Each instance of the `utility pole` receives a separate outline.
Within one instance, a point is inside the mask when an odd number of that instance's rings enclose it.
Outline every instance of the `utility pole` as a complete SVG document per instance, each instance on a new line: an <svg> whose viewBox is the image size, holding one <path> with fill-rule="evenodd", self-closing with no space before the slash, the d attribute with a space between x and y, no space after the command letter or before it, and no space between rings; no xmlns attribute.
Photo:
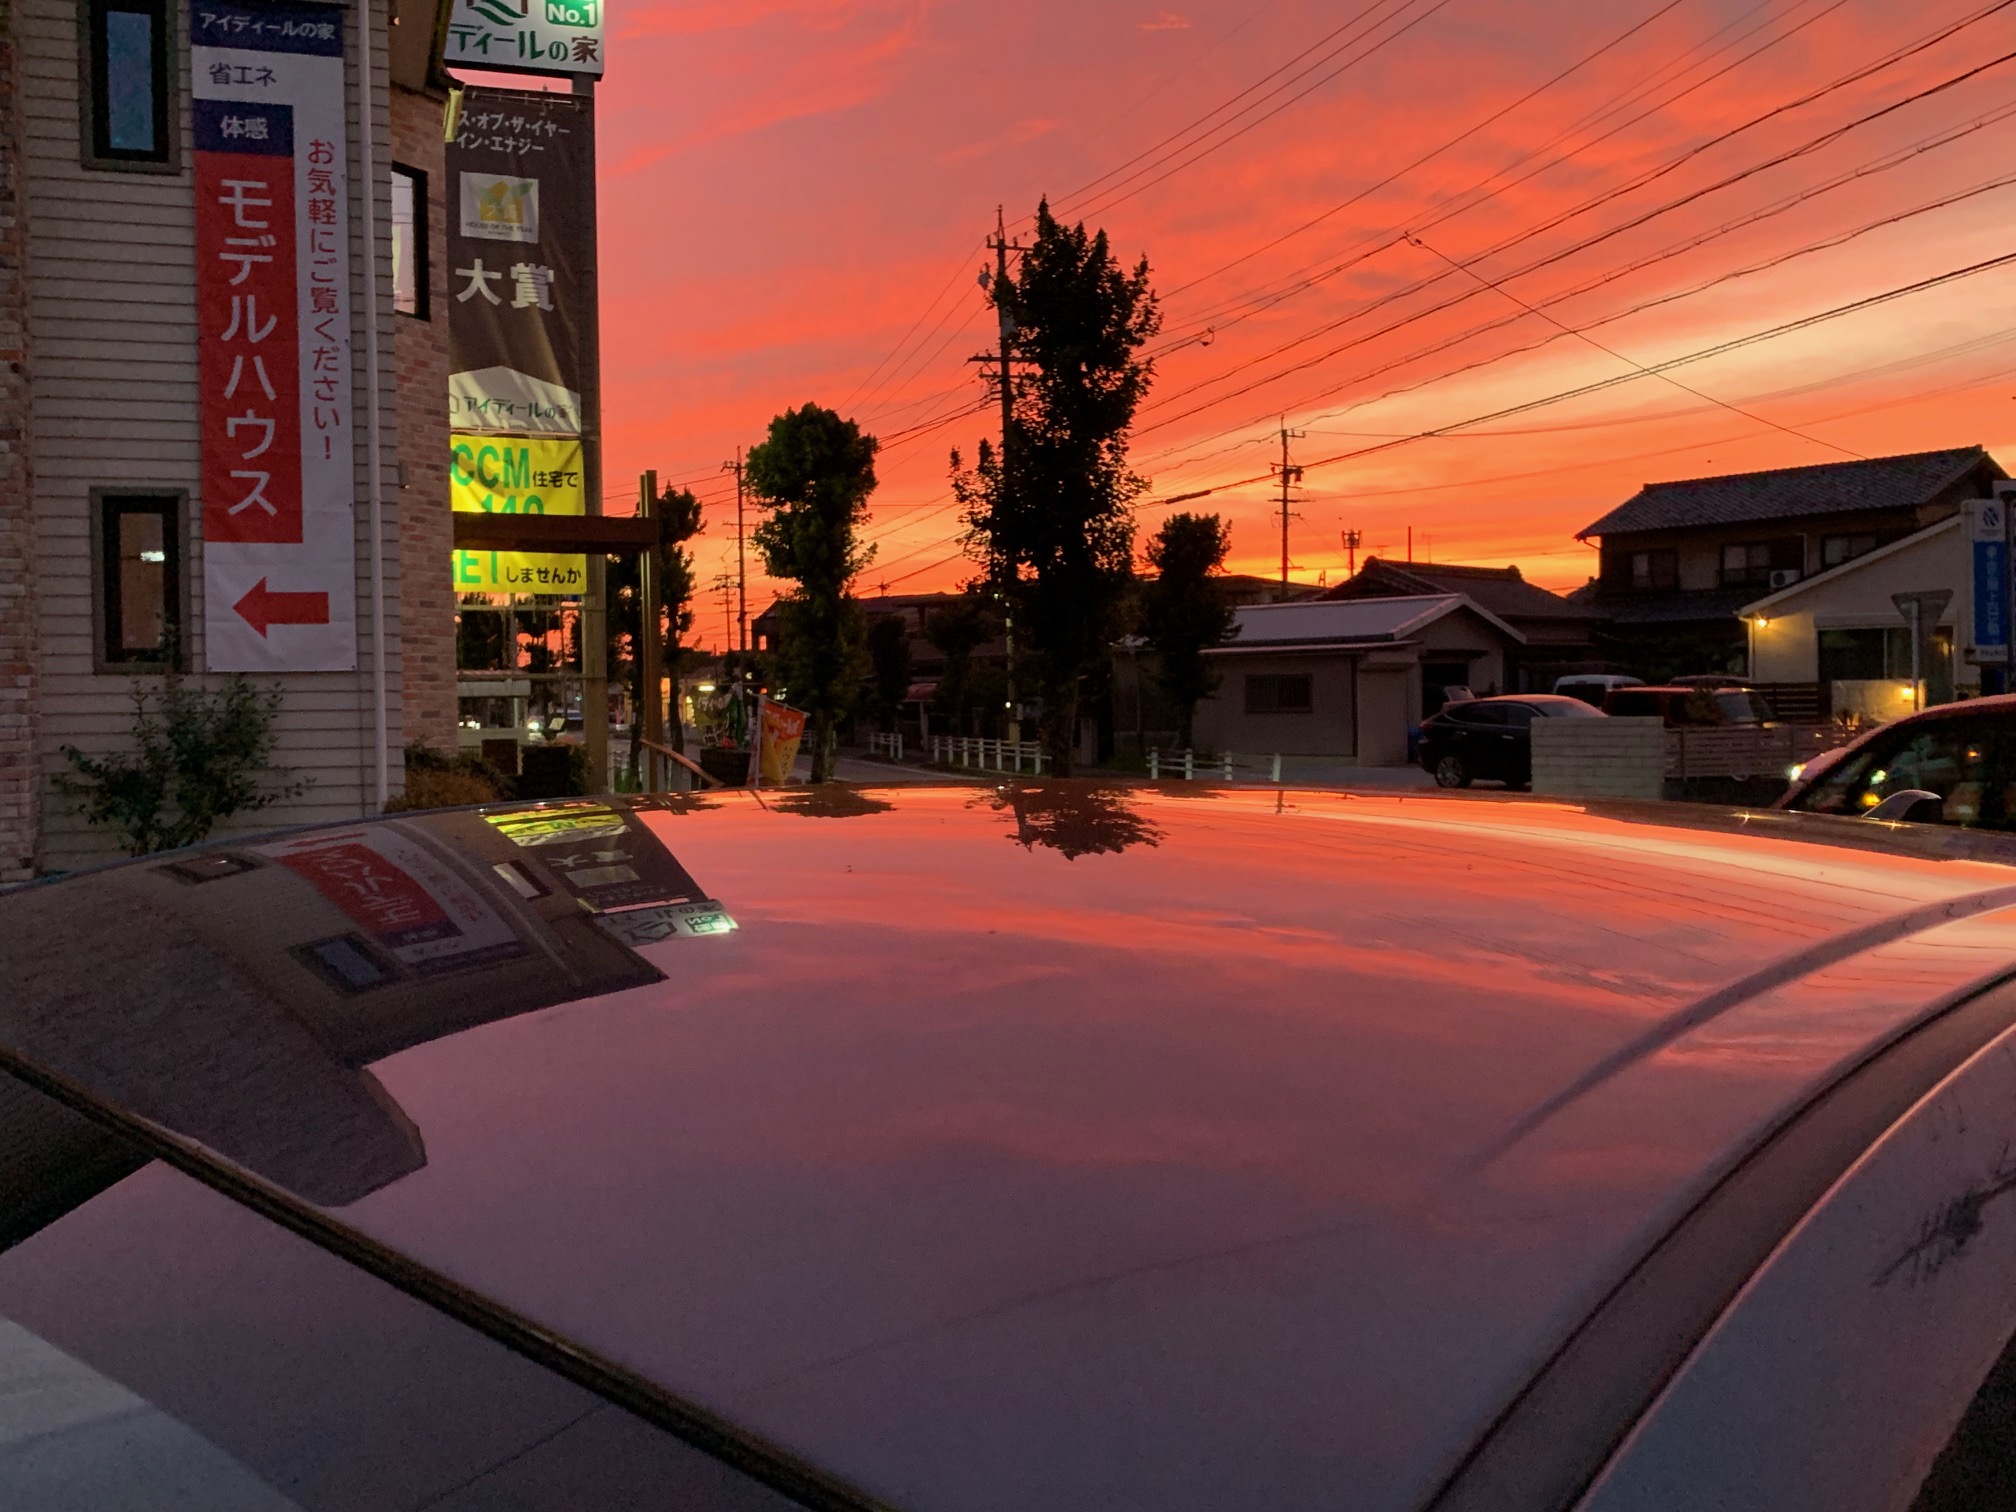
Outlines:
<svg viewBox="0 0 2016 1512"><path fill-rule="evenodd" d="M724 640L734 641L736 629L733 594L736 584L733 576L724 571L716 576L713 585L721 594L723 599L724 627Z"/></svg>
<svg viewBox="0 0 2016 1512"><path fill-rule="evenodd" d="M1342 542L1347 552L1347 575L1355 577L1355 561L1356 553L1362 542L1362 531L1355 529L1345 529L1342 533Z"/></svg>
<svg viewBox="0 0 2016 1512"><path fill-rule="evenodd" d="M738 651L747 651L746 563L744 519L744 472L743 449L738 447L735 460L722 463L722 471L733 471L736 483L736 577L737 609L735 647Z"/></svg>
<svg viewBox="0 0 2016 1512"><path fill-rule="evenodd" d="M1281 483L1281 492L1279 504L1281 540L1280 545L1281 584L1285 589L1289 584L1290 559L1289 550L1291 487L1300 483L1304 469L1290 461L1290 441L1304 437L1304 432L1290 430L1286 425L1284 416L1280 430L1281 460L1277 467Z"/></svg>
<svg viewBox="0 0 2016 1512"><path fill-rule="evenodd" d="M1003 207L997 205L997 229L986 245L995 252L995 267L981 270L978 282L995 300L998 318L998 352L975 355L969 361L997 365L1001 418L999 465L1000 486L1005 496L1011 489L1011 459L1014 393L1012 359L1014 341L1019 333L1001 292L1008 287L1008 254L1024 252L1028 249L1007 240ZM1020 730L1014 682L1015 646L1011 605L1006 605L1005 624L1007 667L1008 739L1019 742Z"/></svg>

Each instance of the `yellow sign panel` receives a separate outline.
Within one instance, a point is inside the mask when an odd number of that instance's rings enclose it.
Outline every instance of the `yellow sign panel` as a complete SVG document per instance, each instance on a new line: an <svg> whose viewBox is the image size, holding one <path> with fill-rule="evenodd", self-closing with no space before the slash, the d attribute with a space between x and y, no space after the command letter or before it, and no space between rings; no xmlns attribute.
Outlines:
<svg viewBox="0 0 2016 1512"><path fill-rule="evenodd" d="M451 504L454 511L511 514L581 515L586 513L582 442L571 438L516 439L457 434L451 438ZM523 594L577 595L586 588L586 556L580 555L464 550L453 551L454 588L457 593L509 592Z"/></svg>

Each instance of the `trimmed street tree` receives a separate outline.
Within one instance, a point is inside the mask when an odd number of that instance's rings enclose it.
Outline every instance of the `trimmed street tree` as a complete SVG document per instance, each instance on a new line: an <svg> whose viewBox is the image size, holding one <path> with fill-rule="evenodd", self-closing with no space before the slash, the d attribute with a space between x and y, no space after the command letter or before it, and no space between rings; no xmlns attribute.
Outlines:
<svg viewBox="0 0 2016 1512"><path fill-rule="evenodd" d="M771 577L796 584L780 605L781 677L792 701L808 713L813 782L831 779L838 725L850 710L866 668L863 616L850 591L855 576L872 561L873 547L862 547L857 534L867 515L867 501L877 482L873 464L880 443L829 408L808 404L773 418L765 441L749 450L744 473L747 487L768 516L751 535Z"/></svg>
<svg viewBox="0 0 2016 1512"><path fill-rule="evenodd" d="M983 566L985 580L1012 606L1017 635L1029 644L1028 664L1044 704L1040 734L1051 769L1067 776L1072 769L1082 683L1116 635L1118 603L1131 575L1133 501L1146 486L1126 465L1127 433L1152 376L1152 363L1138 354L1161 324L1145 258L1128 274L1115 262L1105 233L1060 225L1045 202L1038 207L1035 238L1016 273L992 281L990 295L1005 317L1020 368L1002 452L983 440L970 471L952 454L953 485L970 529L969 548Z"/></svg>
<svg viewBox="0 0 2016 1512"><path fill-rule="evenodd" d="M1222 679L1203 653L1225 641L1233 630L1235 614L1212 579L1222 567L1230 546L1230 526L1215 514L1178 513L1165 519L1148 547L1148 560L1156 575L1142 589L1142 634L1159 658L1155 681L1179 712L1179 743L1185 750L1192 747L1195 709L1199 701L1216 691Z"/></svg>

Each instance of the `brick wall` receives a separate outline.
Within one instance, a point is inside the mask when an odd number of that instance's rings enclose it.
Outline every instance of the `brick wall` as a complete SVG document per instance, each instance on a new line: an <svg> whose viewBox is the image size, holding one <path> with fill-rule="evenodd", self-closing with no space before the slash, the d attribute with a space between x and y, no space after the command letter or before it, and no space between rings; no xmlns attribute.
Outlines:
<svg viewBox="0 0 2016 1512"><path fill-rule="evenodd" d="M391 97L391 137L394 162L427 174L430 320L396 316L397 424L401 487L401 622L404 651L403 722L407 737L452 752L456 745L454 600L450 567L452 542L448 486L448 395L446 205L453 188L446 181L442 132L444 101L430 95L395 87Z"/></svg>
<svg viewBox="0 0 2016 1512"><path fill-rule="evenodd" d="M1664 790L1666 728L1658 716L1578 719L1536 719L1532 726L1532 792L1564 797L1660 799Z"/></svg>
<svg viewBox="0 0 2016 1512"><path fill-rule="evenodd" d="M22 179L22 114L19 87L19 62L10 9L0 13L0 881L22 880L32 874L36 849L36 719L37 678L31 572L34 530L28 437L24 197Z"/></svg>

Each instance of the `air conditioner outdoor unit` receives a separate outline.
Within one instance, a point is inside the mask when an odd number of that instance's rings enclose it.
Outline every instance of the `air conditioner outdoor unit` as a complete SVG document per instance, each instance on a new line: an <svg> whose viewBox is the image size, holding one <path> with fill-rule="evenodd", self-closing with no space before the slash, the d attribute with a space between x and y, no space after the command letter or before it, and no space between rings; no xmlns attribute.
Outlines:
<svg viewBox="0 0 2016 1512"><path fill-rule="evenodd" d="M1775 591L1790 587L1801 579L1803 573L1798 569L1780 569L1772 571L1769 575L1769 588Z"/></svg>

